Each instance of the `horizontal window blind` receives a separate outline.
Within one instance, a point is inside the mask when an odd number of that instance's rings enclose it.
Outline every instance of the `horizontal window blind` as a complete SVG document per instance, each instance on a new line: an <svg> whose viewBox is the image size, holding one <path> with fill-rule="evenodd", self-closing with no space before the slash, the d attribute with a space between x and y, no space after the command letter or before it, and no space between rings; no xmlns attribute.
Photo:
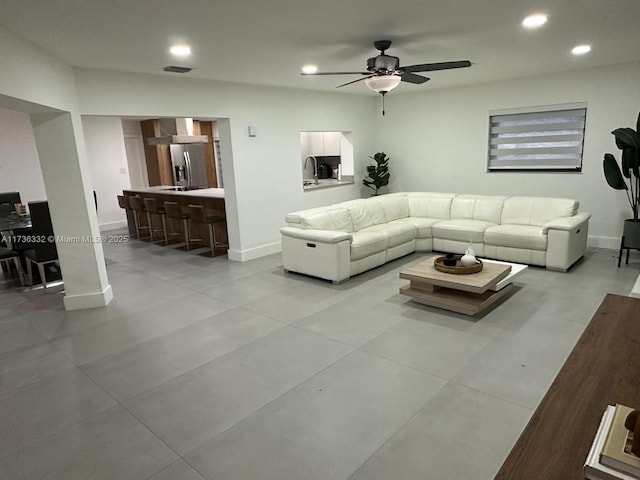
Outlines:
<svg viewBox="0 0 640 480"><path fill-rule="evenodd" d="M490 120L488 169L492 171L499 170L562 170L581 171L586 113L586 108L575 108L573 109L510 114L490 115Z"/></svg>

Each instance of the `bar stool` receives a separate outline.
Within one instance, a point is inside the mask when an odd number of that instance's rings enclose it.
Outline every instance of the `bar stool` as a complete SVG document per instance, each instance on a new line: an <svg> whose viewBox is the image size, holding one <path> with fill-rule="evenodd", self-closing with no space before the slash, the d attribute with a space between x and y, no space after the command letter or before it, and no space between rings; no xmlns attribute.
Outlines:
<svg viewBox="0 0 640 480"><path fill-rule="evenodd" d="M132 213L134 221L136 232L136 236L139 237L139 228L138 224L137 217L131 207L130 207L128 199L129 197L121 195L117 196L119 206L126 211Z"/></svg>
<svg viewBox="0 0 640 480"><path fill-rule="evenodd" d="M188 220L190 219L190 215L181 211L179 206L177 202L173 202L165 201L164 206L166 218L171 218L181 220L183 224L184 237L186 241L186 247L188 251L190 249L189 238L189 227ZM167 229L167 236L180 236L182 232L169 232Z"/></svg>
<svg viewBox="0 0 640 480"><path fill-rule="evenodd" d="M209 227L209 238L211 253L213 257L215 254L215 247L218 245L216 241L214 224L226 221L224 216L205 216L203 205L188 205L190 220L193 223L207 224ZM188 237L188 244L192 241L203 241L204 239ZM227 245L220 245L219 246L224 247Z"/></svg>
<svg viewBox="0 0 640 480"><path fill-rule="evenodd" d="M151 230L150 226L140 225L140 215L145 214L146 216L146 212L142 198L138 196L127 196L129 207L133 211L136 227L136 231L138 239L143 239L150 238L150 236L141 237L140 230L147 229L149 235Z"/></svg>
<svg viewBox="0 0 640 480"><path fill-rule="evenodd" d="M160 206L157 201L153 198L144 198L143 201L145 210L147 214L147 218L149 223L151 240L153 243L154 239L153 234L155 232L162 232L164 239L166 245L168 243L167 234L165 212L164 207ZM152 221L152 215L156 215L160 216L162 223L162 229L154 229Z"/></svg>
<svg viewBox="0 0 640 480"><path fill-rule="evenodd" d="M7 268L10 274L9 262L13 260L18 274L21 286L24 286L24 277L22 267L20 261L19 253L18 252L7 247L0 247L0 261L4 266L7 261Z"/></svg>

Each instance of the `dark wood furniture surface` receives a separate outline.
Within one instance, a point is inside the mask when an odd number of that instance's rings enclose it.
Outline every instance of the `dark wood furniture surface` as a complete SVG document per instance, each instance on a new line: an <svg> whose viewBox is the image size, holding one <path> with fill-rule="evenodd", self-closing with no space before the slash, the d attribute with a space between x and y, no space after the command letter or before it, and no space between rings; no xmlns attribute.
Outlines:
<svg viewBox="0 0 640 480"><path fill-rule="evenodd" d="M608 294L603 301L555 379L495 478L502 480L561 480L584 479L582 468L605 408L609 404L619 403L640 408L640 299Z"/></svg>
<svg viewBox="0 0 640 480"><path fill-rule="evenodd" d="M123 190L124 196L139 196L142 198L154 198L161 206L165 201L176 202L182 212L187 213L189 205L203 205L206 216L216 216L226 218L224 198L215 197L198 194L198 189L191 192L181 192L178 194L160 191ZM228 245L228 238L226 220L225 221L214 224L216 238L219 243L224 245ZM204 224L200 225L192 225L194 236L204 239L209 238L208 226ZM167 229L173 232L180 232L182 229L181 220L171 218L167 218ZM129 233L135 234L135 227L128 210L127 215L129 223ZM226 248L216 248L215 255L224 255L228 249ZM174 238L174 242L187 242L183 234L177 238ZM162 224L155 225L156 221L160 222L162 220L152 218L153 228L160 228ZM147 223L146 216L141 216L141 224L144 228ZM209 242L204 242L201 246L207 247Z"/></svg>

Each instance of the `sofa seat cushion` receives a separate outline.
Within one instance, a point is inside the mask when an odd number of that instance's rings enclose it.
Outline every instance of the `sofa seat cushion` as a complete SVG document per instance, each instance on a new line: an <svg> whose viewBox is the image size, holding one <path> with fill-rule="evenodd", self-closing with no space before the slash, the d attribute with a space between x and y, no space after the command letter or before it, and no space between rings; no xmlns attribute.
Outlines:
<svg viewBox="0 0 640 480"><path fill-rule="evenodd" d="M400 222L396 220L385 224L372 226L360 231L366 233L370 232L375 233L379 232L385 234L388 239L388 243L387 248L394 247L411 241L416 238L417 230L416 226L410 223Z"/></svg>
<svg viewBox="0 0 640 480"><path fill-rule="evenodd" d="M435 223L443 221L441 220L443 219L435 218L406 217L401 219L396 220L390 223L404 224L409 225L414 225L417 231L415 238L418 239L423 239L432 238L432 227Z"/></svg>
<svg viewBox="0 0 640 480"><path fill-rule="evenodd" d="M518 225L499 225L488 228L485 232L484 241L486 245L490 245L544 251L547 247L547 235L543 234L543 228L538 226Z"/></svg>
<svg viewBox="0 0 640 480"><path fill-rule="evenodd" d="M351 234L352 238L350 257L352 261L357 260L382 252L386 251L389 242L386 234L381 231L373 232L360 231Z"/></svg>
<svg viewBox="0 0 640 480"><path fill-rule="evenodd" d="M433 237L436 238L467 242L484 243L484 233L487 228L496 226L495 223L480 220L462 219L454 219L437 222L432 226Z"/></svg>

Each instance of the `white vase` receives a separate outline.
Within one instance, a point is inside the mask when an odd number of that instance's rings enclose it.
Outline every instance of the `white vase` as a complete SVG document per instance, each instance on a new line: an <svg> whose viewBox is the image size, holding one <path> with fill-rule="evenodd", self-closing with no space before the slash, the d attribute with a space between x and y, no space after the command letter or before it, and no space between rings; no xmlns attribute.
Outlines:
<svg viewBox="0 0 640 480"><path fill-rule="evenodd" d="M475 265L477 262L475 255L475 253L471 246L466 250L466 251L464 256L462 256L460 261L463 266L468 266Z"/></svg>

